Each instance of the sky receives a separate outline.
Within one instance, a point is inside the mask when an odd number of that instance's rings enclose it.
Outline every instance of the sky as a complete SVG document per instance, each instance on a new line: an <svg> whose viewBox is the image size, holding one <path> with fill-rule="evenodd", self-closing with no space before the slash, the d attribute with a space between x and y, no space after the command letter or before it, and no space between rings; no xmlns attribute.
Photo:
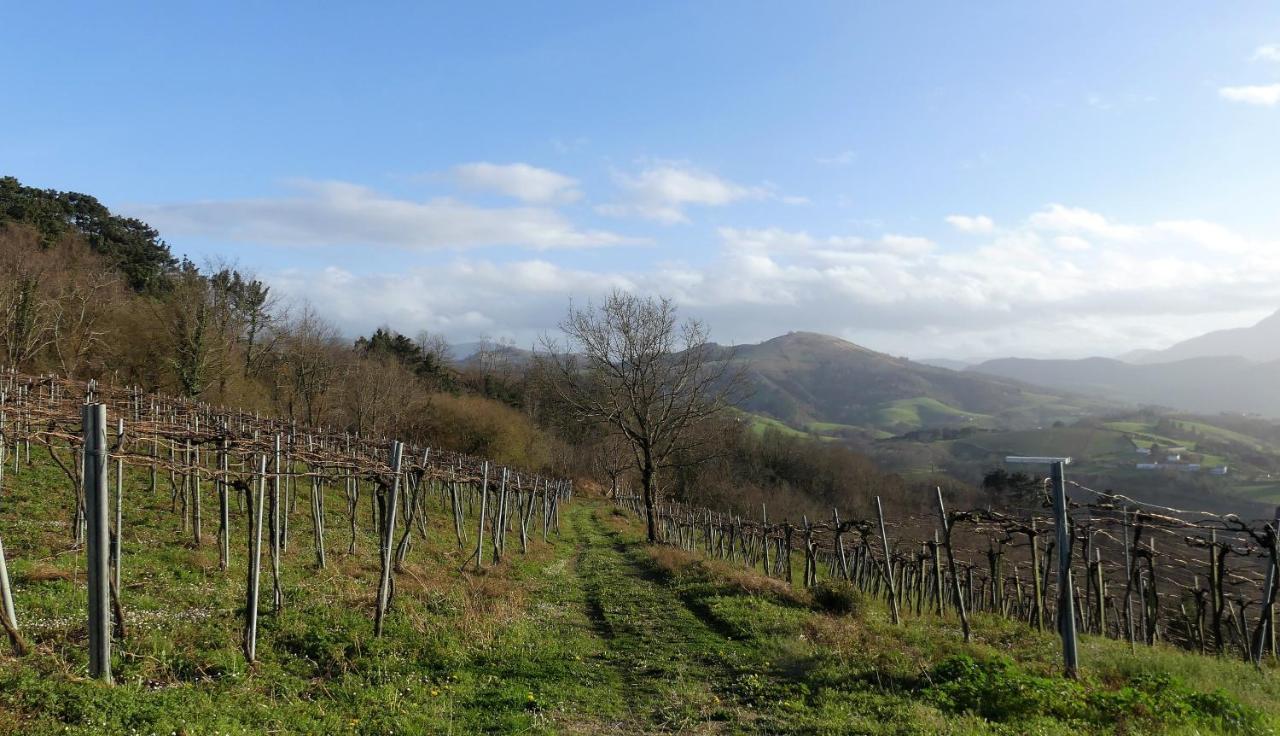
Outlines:
<svg viewBox="0 0 1280 736"><path fill-rule="evenodd" d="M1076 357L1163 346L1211 329L1248 325L1280 308L1280 2L939 2L361 3L8 3L0 14L0 172L35 186L92 193L113 209L155 225L175 252L202 264L226 260L260 276L295 309L307 302L352 337L384 324L411 336L428 329L461 343L486 336L528 345L562 319L568 305L597 302L612 288L671 297L723 343L751 343L796 329L830 333L885 352L919 358Z"/></svg>

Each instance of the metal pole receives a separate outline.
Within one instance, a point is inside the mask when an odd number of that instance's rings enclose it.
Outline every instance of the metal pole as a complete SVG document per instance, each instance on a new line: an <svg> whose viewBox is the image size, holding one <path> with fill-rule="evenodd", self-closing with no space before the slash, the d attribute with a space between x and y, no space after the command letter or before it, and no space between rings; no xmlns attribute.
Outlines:
<svg viewBox="0 0 1280 736"><path fill-rule="evenodd" d="M109 504L107 470L106 409L104 404L86 404L83 409L82 422L85 461L84 489L86 498L88 562L87 572L88 602L89 670L92 677L111 682L110 637L110 559Z"/></svg>
<svg viewBox="0 0 1280 736"><path fill-rule="evenodd" d="M1051 477L1054 494L1053 502L1057 534L1058 578L1059 587L1058 616L1059 631L1062 638L1065 673L1067 677L1074 678L1078 677L1078 657L1071 564L1072 543L1069 529L1066 499L1064 462L1058 461L1051 464Z"/></svg>
<svg viewBox="0 0 1280 736"><path fill-rule="evenodd" d="M1252 649L1252 659L1260 668L1266 643L1269 639L1269 629L1271 625L1277 567L1277 555L1274 549L1276 542L1276 530L1280 529L1280 506L1277 506L1272 527L1266 532L1272 547L1268 549L1269 555L1269 562L1263 592L1263 606Z"/></svg>
<svg viewBox="0 0 1280 736"><path fill-rule="evenodd" d="M250 663L256 662L256 648L261 559L261 550L264 508L267 491L267 477L268 461L265 452L260 458L259 477L250 481L247 501L248 513L250 518L249 537L249 551L246 610L245 649L246 660ZM257 487L256 500L252 490Z"/></svg>

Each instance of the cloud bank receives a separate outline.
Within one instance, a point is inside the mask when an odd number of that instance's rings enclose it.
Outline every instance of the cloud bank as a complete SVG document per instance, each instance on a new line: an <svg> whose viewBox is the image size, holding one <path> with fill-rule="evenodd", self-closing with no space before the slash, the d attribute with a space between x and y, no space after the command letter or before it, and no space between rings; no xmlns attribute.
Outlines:
<svg viewBox="0 0 1280 736"><path fill-rule="evenodd" d="M331 246L396 247L413 250L456 249L509 245L539 250L606 246L630 242L628 238L612 232L579 228L557 210L544 206L482 207L447 197L417 201L392 197L359 185L337 181L293 181L293 196L131 206L130 213L152 224L168 236L199 236L245 243L300 246ZM490 188L507 187L508 192L532 201L545 197L564 197L573 187L544 175L553 173L480 165L466 170L472 181L486 183Z"/></svg>
<svg viewBox="0 0 1280 736"><path fill-rule="evenodd" d="M461 341L480 334L507 335L526 345L559 321L570 298L585 302L614 287L673 296L687 313L707 319L720 341L751 342L799 328L828 332L895 354L977 356L1009 354L1075 355L1120 353L1137 346L1158 346L1200 331L1248 321L1280 307L1280 243L1256 240L1215 223L1174 218L1144 224L1119 222L1084 208L1052 203L1011 227L982 231L982 243L960 247L909 235L821 235L780 228L722 228L716 231L711 263L662 262L615 270L586 270L543 258L504 262L460 256L445 267L375 275L357 275L337 270L267 274L282 294L310 294L349 332L365 331L384 322L407 333L422 328L439 330Z"/></svg>

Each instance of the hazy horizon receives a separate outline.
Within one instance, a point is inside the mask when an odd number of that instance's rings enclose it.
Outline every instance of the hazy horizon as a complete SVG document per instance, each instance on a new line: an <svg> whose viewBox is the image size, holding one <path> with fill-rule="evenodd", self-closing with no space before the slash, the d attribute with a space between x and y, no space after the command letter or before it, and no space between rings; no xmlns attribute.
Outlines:
<svg viewBox="0 0 1280 736"><path fill-rule="evenodd" d="M706 320L719 343L752 343L797 329L831 334L883 352L916 358L1081 357L1160 347L1209 331L1250 325L1280 308L1280 211L1266 195L1280 188L1280 5L1245 2L1226 14L1216 6L1086 2L1063 7L918 3L863 8L842 4L695 6L680 4L375 10L289 6L159 10L28 5L13 8L0 35L0 61L15 72L0 129L0 171L30 185L84 192L157 227L177 255L235 261L291 300L306 299L348 335L386 325L409 335L425 329L464 343L488 334L527 345L561 318L570 298L583 303L614 287L673 296L686 314Z"/></svg>

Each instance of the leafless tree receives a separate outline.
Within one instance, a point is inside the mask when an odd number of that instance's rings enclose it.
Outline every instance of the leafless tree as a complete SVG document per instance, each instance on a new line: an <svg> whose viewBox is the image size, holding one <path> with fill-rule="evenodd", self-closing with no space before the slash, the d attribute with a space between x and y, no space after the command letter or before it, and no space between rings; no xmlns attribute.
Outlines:
<svg viewBox="0 0 1280 736"><path fill-rule="evenodd" d="M668 298L642 297L616 290L598 307L577 308L571 305L561 328L565 341L544 337L540 357L559 397L580 420L602 424L620 433L626 440L641 481L649 542L657 541L655 505L657 500L659 472L679 464L695 463L714 454L715 449L707 439L715 435L694 431L698 425L722 412L744 383L742 370L723 349L710 343L705 325L695 319L678 320L676 305Z"/></svg>
<svg viewBox="0 0 1280 736"><path fill-rule="evenodd" d="M443 366L453 361L453 348L443 335L423 330L418 333L415 341L424 358L435 361Z"/></svg>
<svg viewBox="0 0 1280 736"><path fill-rule="evenodd" d="M0 360L8 367L28 368L53 339L50 327L52 306L42 286L52 271L53 263L47 252L38 247L33 234L0 230L0 329Z"/></svg>
<svg viewBox="0 0 1280 736"><path fill-rule="evenodd" d="M613 498L619 494L619 481L633 466L630 443L626 437L612 427L591 449L592 467L609 479L608 497Z"/></svg>
<svg viewBox="0 0 1280 736"><path fill-rule="evenodd" d="M279 350L275 356L273 394L278 405L286 415L314 424L318 423L323 401L336 377L340 349L337 330L325 321L309 306L304 306L296 318L284 328Z"/></svg>

